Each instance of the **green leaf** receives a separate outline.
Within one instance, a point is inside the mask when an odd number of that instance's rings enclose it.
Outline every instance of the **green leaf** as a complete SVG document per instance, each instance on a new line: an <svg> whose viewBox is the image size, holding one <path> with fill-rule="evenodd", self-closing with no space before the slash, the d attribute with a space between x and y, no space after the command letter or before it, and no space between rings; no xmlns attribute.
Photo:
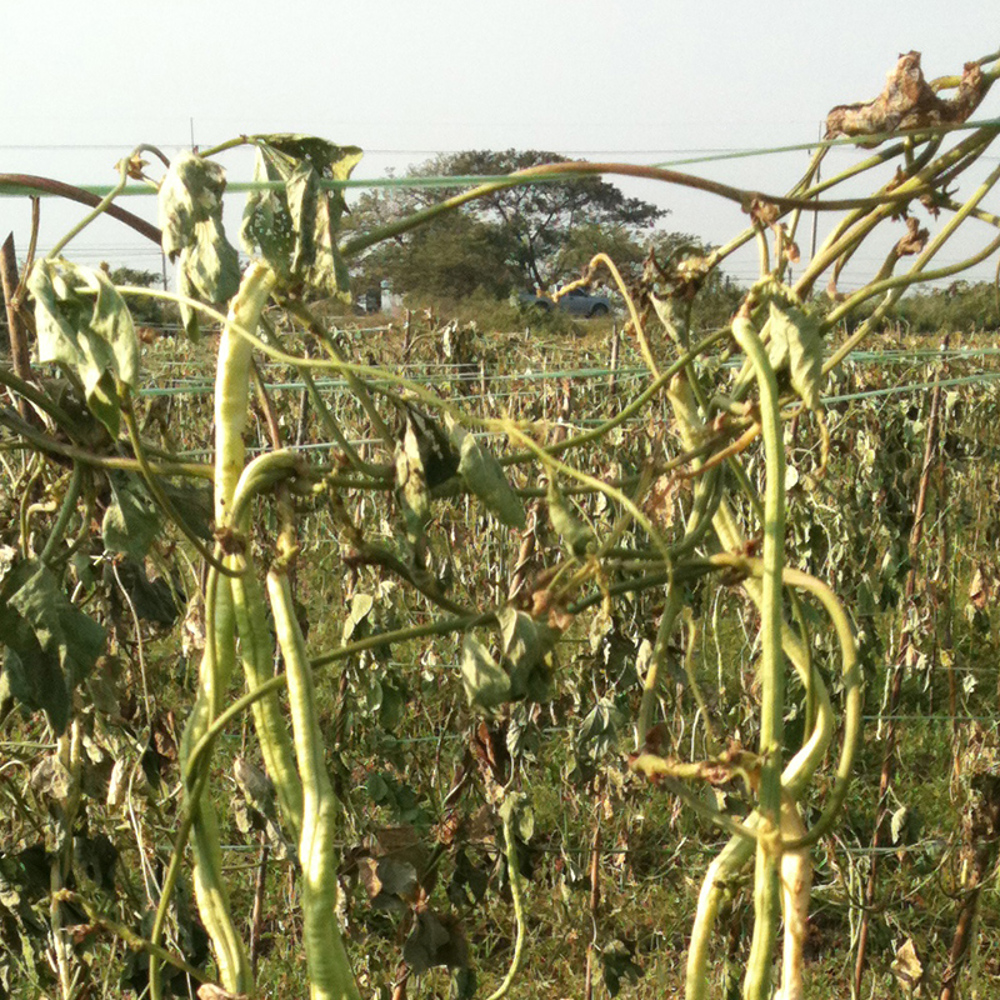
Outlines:
<svg viewBox="0 0 1000 1000"><path fill-rule="evenodd" d="M403 959L414 973L420 974L435 966L442 965L452 968L461 968L467 964L467 947L458 926L447 927L430 909L417 911L413 927L403 947Z"/></svg>
<svg viewBox="0 0 1000 1000"><path fill-rule="evenodd" d="M809 409L818 410L821 405L820 398L824 383L822 371L823 361L823 345L817 320L798 308L778 304L773 299L770 303L770 323L771 339L769 347L769 358L775 371L788 367L793 388Z"/></svg>
<svg viewBox="0 0 1000 1000"><path fill-rule="evenodd" d="M626 718L609 698L600 700L583 720L577 738L577 746L581 755L596 759L602 756L614 747L619 730L625 725Z"/></svg>
<svg viewBox="0 0 1000 1000"><path fill-rule="evenodd" d="M237 250L226 240L222 218L222 197L225 187L225 172L220 165L183 150L174 158L159 190L159 215L164 253L179 263L178 288L180 294L213 304L225 303L239 290L240 274ZM181 315L186 333L193 339L198 335L197 309L181 304Z"/></svg>
<svg viewBox="0 0 1000 1000"><path fill-rule="evenodd" d="M4 670L11 693L28 708L45 711L55 732L61 733L68 723L72 690L85 677L105 647L105 630L73 605L62 591L55 576L36 560L25 560L5 579L4 594L10 596L5 600L0 599L0 634L6 647Z"/></svg>
<svg viewBox="0 0 1000 1000"><path fill-rule="evenodd" d="M336 235L346 204L341 190L324 190L321 181L346 180L362 157L362 151L354 146L342 147L318 138L294 134L278 134L262 137L258 142L253 180L283 183L284 189L255 191L248 196L241 231L241 241L248 254L260 253L273 269L287 281L304 283L318 292L350 301L349 276L336 244Z"/></svg>
<svg viewBox="0 0 1000 1000"><path fill-rule="evenodd" d="M445 421L451 441L460 456L458 472L468 489L482 500L485 504L505 525L522 530L527 523L523 504L506 479L500 464L492 454L481 447L475 437L453 420L450 415L446 415Z"/></svg>
<svg viewBox="0 0 1000 1000"><path fill-rule="evenodd" d="M471 635L466 635L463 641L460 663L463 681L470 704L489 710L511 699L511 682L507 675L497 664L487 649Z"/></svg>
<svg viewBox="0 0 1000 1000"><path fill-rule="evenodd" d="M150 503L144 491L131 482L128 477L111 475L110 483L114 500L105 513L102 523L102 537L106 548L113 552L128 554L137 560L143 560L160 528L160 520L155 509Z"/></svg>
<svg viewBox="0 0 1000 1000"><path fill-rule="evenodd" d="M603 967L603 979L610 996L615 997L620 992L623 979L628 979L634 982L644 975L644 970L634 960L634 948L627 947L621 940L615 939L603 949L602 955Z"/></svg>
<svg viewBox="0 0 1000 1000"><path fill-rule="evenodd" d="M449 988L449 1000L472 1000L476 992L478 984L475 970L468 967L459 967L452 970Z"/></svg>
<svg viewBox="0 0 1000 1000"><path fill-rule="evenodd" d="M133 611L139 619L168 627L172 626L179 616L178 599L183 601L185 596L177 586L172 586L165 577L159 575L151 580L147 574L144 561L125 556L116 564L117 578L114 572L109 572L110 564L105 563L105 581L112 590L111 598L113 607L119 610L122 603L120 595L123 590L131 605L127 613Z"/></svg>
<svg viewBox="0 0 1000 1000"><path fill-rule="evenodd" d="M137 386L139 349L132 318L122 297L104 272L60 260L41 260L34 265L28 279L28 286L35 300L35 317L40 362L63 364L77 373L84 386L88 407L114 437L118 434L120 410L116 379L133 389Z"/></svg>
<svg viewBox="0 0 1000 1000"><path fill-rule="evenodd" d="M209 541L213 536L212 528L213 514L213 492L211 488L185 483L174 483L161 478L159 484L161 489L171 502L178 517L195 536Z"/></svg>
<svg viewBox="0 0 1000 1000"><path fill-rule="evenodd" d="M530 701L543 702L548 696L551 671L551 655L556 642L556 633L545 625L538 623L525 613L506 607L498 613L502 633L504 661L508 668L510 679L510 697L515 700L527 697Z"/></svg>
<svg viewBox="0 0 1000 1000"><path fill-rule="evenodd" d="M54 731L58 734L64 732L69 720L70 698L57 658L49 655L39 647L32 634L22 622L17 622L21 627L16 630L7 629L4 640L7 645L4 655L3 667L4 687L14 699L29 710L44 711Z"/></svg>

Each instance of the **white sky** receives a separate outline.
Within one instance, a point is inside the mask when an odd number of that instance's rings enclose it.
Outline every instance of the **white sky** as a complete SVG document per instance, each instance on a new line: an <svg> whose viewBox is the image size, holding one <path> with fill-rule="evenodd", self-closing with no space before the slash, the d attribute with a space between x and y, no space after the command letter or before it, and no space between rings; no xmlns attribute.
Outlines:
<svg viewBox="0 0 1000 1000"><path fill-rule="evenodd" d="M1000 49L1000 8L995 0L787 2L636 0L507 0L503 2L383 0L218 3L177 0L156 6L101 0L48 0L43 4L7 2L0 27L0 171L41 174L77 184L113 182L113 163L140 141L159 144L169 156L194 138L203 148L244 132L302 131L369 150L354 177L381 177L389 165L401 170L443 149L538 147L574 156L653 163L701 152L792 144L813 140L830 106L876 97L899 53L916 48L928 79L961 71L962 63ZM667 186L615 181L627 190L672 210L663 225L719 243L741 231L746 220L736 205ZM806 167L805 152L684 168L740 186L781 193ZM118 224L102 220L72 242L67 253L77 259L159 268L158 253ZM29 232L27 199L0 198L0 239L11 229L23 255ZM41 243L49 246L83 211L45 199ZM991 237L976 223L960 247L944 249L939 261L951 262ZM250 157L239 152L222 158L232 180L249 180ZM845 148L829 155L823 172L844 168L863 155ZM155 221L155 199L131 198L124 206ZM975 114L977 119L1000 115L1000 85ZM754 276L754 258L746 255L728 269L743 279ZM875 270L879 252L860 256L859 268ZM975 278L992 278L996 259L976 269ZM241 196L231 195L233 241ZM983 207L1000 212L1000 199L991 196ZM1000 159L999 141L988 165Z"/></svg>

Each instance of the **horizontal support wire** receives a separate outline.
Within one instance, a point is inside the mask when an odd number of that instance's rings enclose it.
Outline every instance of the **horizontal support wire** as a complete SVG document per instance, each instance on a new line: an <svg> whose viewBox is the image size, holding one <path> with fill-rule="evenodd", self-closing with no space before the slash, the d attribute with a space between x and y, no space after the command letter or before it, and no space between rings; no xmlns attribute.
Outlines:
<svg viewBox="0 0 1000 1000"><path fill-rule="evenodd" d="M910 136L921 139L948 133L988 128L1000 130L1000 117L970 121L956 125L939 125L882 133L840 137L782 146L754 148L658 162L650 165L657 170L700 163L712 163L726 160L813 150L823 148L869 144ZM388 188L409 189L463 187L472 188L483 184L506 183L512 178L509 174L493 175L434 175L423 177L393 177L358 179L320 179L320 186L327 190L340 190L356 188ZM285 190L284 182L252 181L227 183L227 191L238 192ZM0 197L55 196L29 187L0 181ZM553 173L531 178L524 183L557 183L581 179L577 173ZM159 193L154 186L136 184L124 186L118 197L150 196ZM77 184L81 190L103 197L116 190L117 184Z"/></svg>

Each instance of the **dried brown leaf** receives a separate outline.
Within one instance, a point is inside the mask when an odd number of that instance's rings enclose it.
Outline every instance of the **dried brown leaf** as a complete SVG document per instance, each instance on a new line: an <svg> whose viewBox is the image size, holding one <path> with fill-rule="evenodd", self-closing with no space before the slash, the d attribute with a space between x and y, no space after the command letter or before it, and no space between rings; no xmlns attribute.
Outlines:
<svg viewBox="0 0 1000 1000"><path fill-rule="evenodd" d="M750 200L748 205L744 205L744 210L751 216L753 220L767 226L773 226L778 220L780 216L780 210L776 205L756 193Z"/></svg>
<svg viewBox="0 0 1000 1000"><path fill-rule="evenodd" d="M923 251L930 232L925 228L921 228L916 218L910 217L906 219L907 235L901 238L896 245L895 251L898 256L914 255Z"/></svg>
<svg viewBox="0 0 1000 1000"><path fill-rule="evenodd" d="M887 74L886 87L876 99L866 102L836 106L828 113L826 137L875 135L922 127L962 123L970 116L984 96L986 87L981 68L975 63L966 64L959 86L953 98L941 99L931 88L924 78L920 63L921 53L912 51L900 56L896 66ZM873 147L883 142L883 137L860 144L866 147Z"/></svg>

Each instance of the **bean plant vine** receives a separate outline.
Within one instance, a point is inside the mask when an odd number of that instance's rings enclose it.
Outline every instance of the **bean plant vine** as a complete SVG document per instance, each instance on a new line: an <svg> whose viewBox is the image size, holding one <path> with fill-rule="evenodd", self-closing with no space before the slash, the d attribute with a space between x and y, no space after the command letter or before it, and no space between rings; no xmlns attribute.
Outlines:
<svg viewBox="0 0 1000 1000"><path fill-rule="evenodd" d="M219 742L239 727L263 765L275 820L295 865L309 995L327 1000L362 996L339 917L345 811L343 776L330 771L330 739L316 691L335 667L345 672L362 656L373 671L389 647L455 652L470 717L489 723L521 703L545 705L559 685L565 643L630 602L647 614L648 654L641 666L628 768L652 795L671 794L730 837L704 873L687 954L686 997L708 998L722 899L753 861L753 931L742 991L747 1000L772 997L781 926L780 998L802 1000L813 849L841 817L861 734L862 685L850 599L801 568L785 527L791 497L785 456L796 433L813 447L809 482L822 483L830 442L822 399L828 379L911 286L960 273L1000 250L1000 219L983 208L1000 168L961 199L958 184L996 139L997 122L966 124L1000 73L997 53L968 64L960 76L924 82L917 53L903 55L877 100L836 108L802 178L786 193L741 190L674 171L609 163L559 163L493 179L373 233L340 238L344 183L362 157L359 149L301 135L252 135L172 158L141 145L119 163L121 182L42 260L29 259L8 303L12 338L34 336L35 364L0 368L0 381L14 405L0 408L4 475L17 518L0 545L0 634L4 646L3 703L43 717L56 745L44 772L51 851L48 938L60 997L84 996L71 928L99 928L142 955L150 997L176 992L179 975L229 996L256 995L256 956L234 900L219 838L229 804L216 766ZM539 414L488 412L463 397L350 354L318 300L350 303L350 265L364 250L504 187L598 175L636 175L738 202L751 221L735 239L703 255L648 261L642 274L627 280L604 253L564 292L610 277L628 306L625 330L646 372L589 428ZM149 910L142 926L129 928L89 900L72 876L74 841L86 827L83 783L85 680L106 669L125 640L98 609L96 569L143 566L163 562L168 591L187 573L187 614L199 660L186 719L178 720L179 815L168 849L148 847L142 877ZM700 691L688 658L686 675L706 736L702 760L665 744L661 713L673 647L711 641L707 587L738 588L747 600L735 610L757 637L757 743L725 732L723 708ZM218 332L211 464L175 453L154 433L140 385L142 348L132 311L153 298L172 304L192 341ZM157 190L162 248L177 267L176 292L116 284L103 271L72 262L72 240L94 218L111 209L129 177ZM311 550L301 524L320 510L336 538L337 572L370 581L353 596L339 644L316 649L296 595L296 578ZM531 823L530 792L513 772L482 765L485 800L498 822L515 922L512 961L490 1000L522 984L530 950L519 840ZM758 247L759 274L725 328L696 331L690 318L704 284L747 242ZM294 446L255 369L266 361L297 372L330 460ZM470 962L431 940L449 939L423 888L412 887L407 966L449 964L464 974ZM256 168L239 235L247 266L223 229L224 154L241 145L255 149ZM451 547L495 552L509 585L500 598L449 573ZM855 293L837 292L840 273L877 232L901 231L878 268ZM189 963L181 939L189 884L213 962ZM935 258L957 231L975 222L991 235L966 259L935 267ZM807 262L796 243L805 214L838 212L840 220ZM830 144L850 140L872 151L839 175L819 179ZM701 786L742 786L752 806L742 816L710 806ZM819 664L805 618L833 638L834 664ZM329 406L317 382L342 379L351 410ZM472 510L482 536L458 539L455 510ZM800 741L792 742L783 724L793 706L809 719ZM251 456L246 441L254 420L267 424L267 445ZM832 335L863 306L868 314L836 346ZM154 690L146 690L145 739L152 741ZM213 490L210 512L198 507L205 483ZM459 975L458 995L473 995L474 982ZM921 206L933 221L934 235L917 222ZM371 622L402 592L378 629ZM832 306L818 308L823 278ZM26 192L45 186L19 176Z"/></svg>

